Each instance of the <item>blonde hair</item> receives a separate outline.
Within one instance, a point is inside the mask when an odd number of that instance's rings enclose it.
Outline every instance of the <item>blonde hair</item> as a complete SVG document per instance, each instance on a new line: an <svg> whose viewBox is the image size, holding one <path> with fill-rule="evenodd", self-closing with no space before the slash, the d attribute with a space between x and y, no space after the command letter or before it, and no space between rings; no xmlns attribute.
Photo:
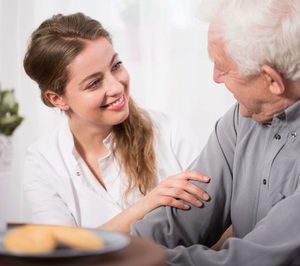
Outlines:
<svg viewBox="0 0 300 266"><path fill-rule="evenodd" d="M32 34L30 43L24 59L24 67L26 72L31 78L37 82L41 91L41 97L44 103L51 108L53 106L44 95L46 90L51 90L60 95L64 95L66 85L68 81L68 74L67 67L72 61L85 47L85 40L94 40L103 37L112 42L110 35L102 26L99 22L81 13L78 13L66 16L59 14L43 22ZM120 124L113 127L113 139L114 153L122 168L128 177L128 186L124 194L127 196L129 192L137 188L144 195L152 189L156 184L156 163L153 145L154 140L152 124L150 119L145 112L139 109L131 97L129 100L129 115L127 119Z"/></svg>
<svg viewBox="0 0 300 266"><path fill-rule="evenodd" d="M130 99L129 104L130 115L127 120L113 128L115 147L114 152L121 165L129 177L128 182L128 188L125 193L126 197L130 191L137 187L142 194L144 195L152 189L156 184L156 160L153 145L154 140L152 123L146 112L142 112L132 99Z"/></svg>

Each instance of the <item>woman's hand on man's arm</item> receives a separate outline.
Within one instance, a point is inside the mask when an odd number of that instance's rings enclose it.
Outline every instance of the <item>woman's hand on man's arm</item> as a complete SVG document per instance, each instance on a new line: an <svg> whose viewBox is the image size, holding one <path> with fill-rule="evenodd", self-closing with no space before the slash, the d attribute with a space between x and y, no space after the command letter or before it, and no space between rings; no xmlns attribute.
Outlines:
<svg viewBox="0 0 300 266"><path fill-rule="evenodd" d="M167 178L160 182L155 188L142 198L125 210L100 227L102 229L119 231L125 233L129 233L131 224L143 218L146 214L160 206L170 206L182 209L188 209L190 208L188 204L192 204L200 208L203 204L201 200L208 201L209 197L205 190L193 184L190 180L199 181L207 184L211 179L198 172L190 171L189 170Z"/></svg>
<svg viewBox="0 0 300 266"><path fill-rule="evenodd" d="M170 206L182 209L189 209L189 205L186 203L190 203L200 208L203 204L201 200L205 201L209 200L209 196L205 190L193 184L191 180L199 181L204 183L208 183L210 179L202 174L198 172L188 170L173 176L171 176L163 180L150 192L142 199L143 203L148 208L148 212L160 206Z"/></svg>

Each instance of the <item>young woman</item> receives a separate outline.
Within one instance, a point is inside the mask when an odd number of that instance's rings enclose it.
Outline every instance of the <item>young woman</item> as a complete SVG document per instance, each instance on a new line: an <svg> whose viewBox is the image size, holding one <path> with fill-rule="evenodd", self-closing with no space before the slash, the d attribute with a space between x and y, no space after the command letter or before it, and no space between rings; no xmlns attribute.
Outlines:
<svg viewBox="0 0 300 266"><path fill-rule="evenodd" d="M25 165L24 191L32 211L32 222L41 223L74 225L88 227L96 227L102 225L103 228L127 232L131 224L159 206L168 205L188 210L188 202L200 207L202 203L199 199L208 200L208 195L201 189L192 184L189 180L208 182L208 178L198 173L187 170L200 153L200 147L189 131L179 127L166 116L160 113L147 112L139 108L129 96L129 76L118 54L114 51L110 35L99 22L88 17L81 13L76 13L68 16L56 15L42 23L37 30L33 32L27 52L24 59L24 67L27 74L38 83L43 102L50 107L56 107L66 113L66 122L28 148Z"/></svg>

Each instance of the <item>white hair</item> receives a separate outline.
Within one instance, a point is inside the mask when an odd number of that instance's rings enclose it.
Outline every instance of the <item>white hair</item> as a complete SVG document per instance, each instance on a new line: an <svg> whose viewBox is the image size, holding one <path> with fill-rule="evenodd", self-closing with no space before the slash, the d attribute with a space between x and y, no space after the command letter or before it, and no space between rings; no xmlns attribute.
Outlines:
<svg viewBox="0 0 300 266"><path fill-rule="evenodd" d="M259 73L262 64L266 64L274 68L283 75L286 79L295 80L300 80L300 0L220 0L216 1L211 0L202 2L202 10L210 10L204 14L206 19L220 31L220 37L224 43L226 52L237 65L242 75L253 75Z"/></svg>

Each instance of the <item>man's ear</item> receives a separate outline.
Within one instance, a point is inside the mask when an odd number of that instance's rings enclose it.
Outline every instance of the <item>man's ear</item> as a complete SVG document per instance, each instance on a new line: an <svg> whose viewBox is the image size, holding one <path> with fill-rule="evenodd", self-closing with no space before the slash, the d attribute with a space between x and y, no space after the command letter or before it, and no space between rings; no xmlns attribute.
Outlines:
<svg viewBox="0 0 300 266"><path fill-rule="evenodd" d="M278 95L282 95L285 91L286 90L283 79L280 73L273 68L265 64L261 66L261 70L267 81L269 85L269 89L272 94Z"/></svg>
<svg viewBox="0 0 300 266"><path fill-rule="evenodd" d="M63 97L50 90L46 90L44 93L44 95L52 105L62 110L63 111L67 111L69 108L69 106L65 101Z"/></svg>

